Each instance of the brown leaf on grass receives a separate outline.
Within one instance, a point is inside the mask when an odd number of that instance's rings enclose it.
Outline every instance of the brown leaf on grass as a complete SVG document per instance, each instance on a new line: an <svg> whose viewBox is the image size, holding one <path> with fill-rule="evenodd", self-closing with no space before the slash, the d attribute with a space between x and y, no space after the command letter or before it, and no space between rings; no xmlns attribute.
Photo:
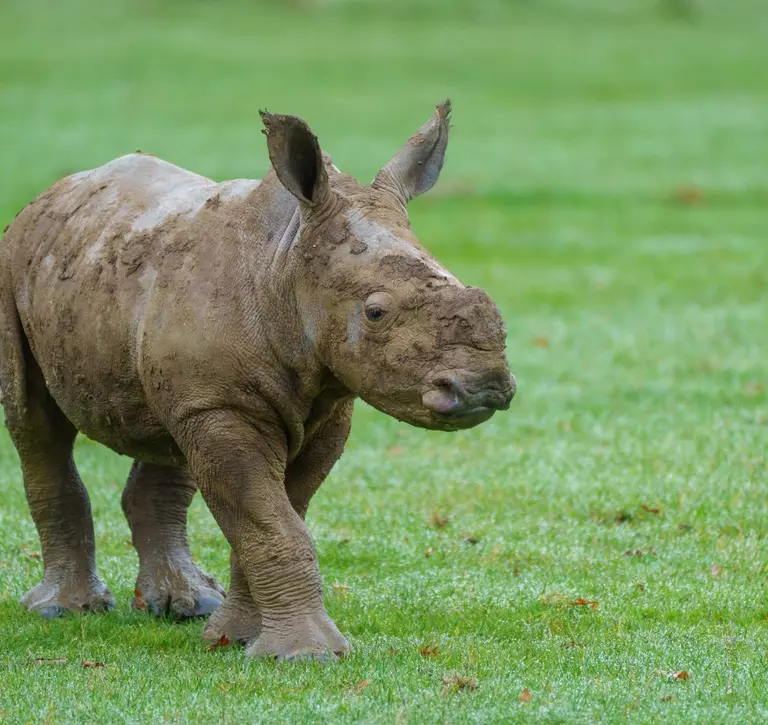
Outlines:
<svg viewBox="0 0 768 725"><path fill-rule="evenodd" d="M49 664L66 664L67 660L64 658L36 658L35 661L36 664L46 665Z"/></svg>
<svg viewBox="0 0 768 725"><path fill-rule="evenodd" d="M106 663L96 661L84 660L81 663L83 668L104 668Z"/></svg>
<svg viewBox="0 0 768 725"><path fill-rule="evenodd" d="M690 206L699 204L704 201L704 196L701 189L697 186L693 184L685 184L676 188L672 193L670 198L673 203L685 206Z"/></svg>
<svg viewBox="0 0 768 725"><path fill-rule="evenodd" d="M578 598L570 602L569 601L569 606L590 606L593 611L599 606L599 602L595 600L587 600L583 598Z"/></svg>
<svg viewBox="0 0 768 725"><path fill-rule="evenodd" d="M228 638L226 634L222 634L220 638L214 643L209 647L209 651L213 652L220 648L227 647L232 645L232 641Z"/></svg>
<svg viewBox="0 0 768 725"><path fill-rule="evenodd" d="M147 604L140 589L135 587L134 592L134 606L137 611L142 611L147 608Z"/></svg>
<svg viewBox="0 0 768 725"><path fill-rule="evenodd" d="M433 528L441 529L445 527L449 522L449 517L441 515L436 509L432 514L431 519L431 524Z"/></svg>
<svg viewBox="0 0 768 725"><path fill-rule="evenodd" d="M394 457L402 455L404 451L401 447L397 446L394 446L389 449L388 450L387 452L390 457Z"/></svg>
<svg viewBox="0 0 768 725"><path fill-rule="evenodd" d="M645 550L639 549L625 551L623 555L629 557L642 557L648 555L655 555L657 551L653 548Z"/></svg>
<svg viewBox="0 0 768 725"><path fill-rule="evenodd" d="M389 654L393 656L397 656L400 652L400 650L396 649L395 648L390 646L388 652L389 650Z"/></svg>
<svg viewBox="0 0 768 725"><path fill-rule="evenodd" d="M646 504L641 504L641 508L647 512L655 515L660 513L661 509L658 507L650 506Z"/></svg>
<svg viewBox="0 0 768 725"><path fill-rule="evenodd" d="M20 549L21 554L31 559L36 560L41 560L42 557L40 552L22 547Z"/></svg>
<svg viewBox="0 0 768 725"><path fill-rule="evenodd" d="M586 646L582 643L572 640L561 644L561 649L582 648Z"/></svg>
<svg viewBox="0 0 768 725"><path fill-rule="evenodd" d="M358 694L364 691L371 683L371 679L364 679L345 691L345 694L349 695L353 695Z"/></svg>
<svg viewBox="0 0 768 725"><path fill-rule="evenodd" d="M429 558L435 554L433 547L428 547L427 551L425 553L425 558Z"/></svg>
<svg viewBox="0 0 768 725"><path fill-rule="evenodd" d="M681 671L673 672L668 675L670 679L677 680L687 680L691 678L687 670L683 670Z"/></svg>
<svg viewBox="0 0 768 725"><path fill-rule="evenodd" d="M614 523L618 525L628 522L633 520L634 516L631 512L623 511L623 510L616 513L614 517Z"/></svg>
<svg viewBox="0 0 768 725"><path fill-rule="evenodd" d="M479 538L473 535L469 534L464 536L464 541L467 543L471 545L475 545L479 542Z"/></svg>
<svg viewBox="0 0 768 725"><path fill-rule="evenodd" d="M520 702L526 704L532 701L532 695L530 691L527 687L524 687L521 694L519 698Z"/></svg>
<svg viewBox="0 0 768 725"><path fill-rule="evenodd" d="M548 348L550 344L549 338L545 336L538 336L533 338L533 342L534 346L542 348Z"/></svg>
<svg viewBox="0 0 768 725"><path fill-rule="evenodd" d="M472 691L476 690L478 686L477 678L464 676L457 672L442 676L443 687L442 694L445 696L453 692L468 691Z"/></svg>
<svg viewBox="0 0 768 725"><path fill-rule="evenodd" d="M439 649L437 646L433 646L431 643L427 643L426 645L419 650L419 652L423 657L428 658L436 658L439 653Z"/></svg>
<svg viewBox="0 0 768 725"><path fill-rule="evenodd" d="M646 589L646 587L644 583L638 583L634 586L640 591L645 591Z"/></svg>
<svg viewBox="0 0 768 725"><path fill-rule="evenodd" d="M751 396L755 396L763 394L765 391L765 386L761 382L753 381L748 383L743 386L743 391L746 395Z"/></svg>
<svg viewBox="0 0 768 725"><path fill-rule="evenodd" d="M721 572L721 568L719 567L717 563L713 563L711 570L711 573L713 577L715 577L719 576Z"/></svg>
<svg viewBox="0 0 768 725"><path fill-rule="evenodd" d="M340 598L345 599L349 596L350 586L340 583L333 583L332 587L334 591Z"/></svg>

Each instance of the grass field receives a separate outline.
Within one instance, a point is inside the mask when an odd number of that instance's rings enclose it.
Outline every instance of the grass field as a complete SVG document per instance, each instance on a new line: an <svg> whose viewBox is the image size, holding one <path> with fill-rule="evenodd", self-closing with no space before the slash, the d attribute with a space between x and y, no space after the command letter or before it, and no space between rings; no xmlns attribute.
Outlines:
<svg viewBox="0 0 768 725"><path fill-rule="evenodd" d="M119 600L114 613L45 622L23 611L17 599L42 576L36 532L28 515L15 453L5 430L0 431L0 722L404 723L765 722L768 717L768 104L768 12L761 2L700 0L692 16L684 3L533 0L526 2L340 2L249 5L214 1L117 3L4 0L0 9L0 227L56 178L139 148L218 179L262 175L267 163L257 108L306 116L337 164L367 180L445 95L454 99L454 129L444 176L434 193L412 204L412 221L423 243L464 281L487 288L508 321L508 354L520 391L510 411L471 431L454 435L416 431L359 404L347 452L313 503L308 520L318 546L329 612L355 647L352 657L329 666L248 661L238 647L207 651L200 639L202 624L155 621L129 609L137 563L118 501L130 462L85 439L78 442L77 459L94 506L100 572ZM205 568L227 582L228 546L198 496L191 515L192 549ZM450 682L454 672L472 680L464 689Z"/></svg>

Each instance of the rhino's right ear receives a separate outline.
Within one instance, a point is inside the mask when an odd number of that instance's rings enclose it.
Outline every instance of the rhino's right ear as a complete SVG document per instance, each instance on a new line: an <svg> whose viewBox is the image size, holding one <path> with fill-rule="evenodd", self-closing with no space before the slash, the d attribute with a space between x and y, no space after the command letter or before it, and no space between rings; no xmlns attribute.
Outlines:
<svg viewBox="0 0 768 725"><path fill-rule="evenodd" d="M415 197L429 190L436 182L442 168L448 141L450 124L451 102L447 100L437 106L432 116L408 141L404 146L377 175L372 184L373 188L386 189L393 193L405 204Z"/></svg>
<svg viewBox="0 0 768 725"><path fill-rule="evenodd" d="M329 196L330 188L318 140L306 123L298 117L259 111L264 124L269 156L278 178L285 188L303 203L313 207L322 203Z"/></svg>

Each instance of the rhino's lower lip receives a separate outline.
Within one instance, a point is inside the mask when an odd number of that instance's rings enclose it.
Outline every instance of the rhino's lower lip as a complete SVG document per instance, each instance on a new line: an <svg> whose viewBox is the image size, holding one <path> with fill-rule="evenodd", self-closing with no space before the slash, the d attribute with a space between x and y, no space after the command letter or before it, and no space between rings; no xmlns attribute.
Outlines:
<svg viewBox="0 0 768 725"><path fill-rule="evenodd" d="M485 406L478 406L473 408L462 410L454 414L433 412L434 417L442 422L453 423L465 423L476 419L489 417L495 413L495 409Z"/></svg>

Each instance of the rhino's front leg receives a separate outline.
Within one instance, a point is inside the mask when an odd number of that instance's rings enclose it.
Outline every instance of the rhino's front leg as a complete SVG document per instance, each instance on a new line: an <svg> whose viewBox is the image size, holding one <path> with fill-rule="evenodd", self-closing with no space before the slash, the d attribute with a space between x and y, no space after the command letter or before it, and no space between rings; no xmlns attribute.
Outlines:
<svg viewBox="0 0 768 725"><path fill-rule="evenodd" d="M208 615L222 603L224 592L215 580L200 569L192 559L187 540L187 510L197 490L197 486L186 469L135 461L122 496L122 507L131 529L133 543L138 553L140 566L136 586L137 596L134 600L134 606L147 609L158 616L170 615L183 618Z"/></svg>
<svg viewBox="0 0 768 725"><path fill-rule="evenodd" d="M285 487L290 502L297 514L303 519L306 514L311 498L323 482L342 453L350 431L353 408L353 399L339 401L329 418L315 431L299 456L287 466L285 474ZM251 596L245 576L233 551L230 564L230 587L224 602L207 622L203 632L203 638L210 643L218 642L223 635L233 641L239 641L245 644L254 642L261 631L261 614Z"/></svg>
<svg viewBox="0 0 768 725"><path fill-rule="evenodd" d="M306 526L291 504L285 489L286 447L285 437L279 429L266 426L260 430L232 411L212 411L188 418L175 435L186 456L202 494L230 544L247 582L253 601L261 616L261 631L247 651L251 656L275 656L281 659L309 656L325 657L330 652L342 654L350 647L327 614L323 605L320 573L315 549Z"/></svg>

